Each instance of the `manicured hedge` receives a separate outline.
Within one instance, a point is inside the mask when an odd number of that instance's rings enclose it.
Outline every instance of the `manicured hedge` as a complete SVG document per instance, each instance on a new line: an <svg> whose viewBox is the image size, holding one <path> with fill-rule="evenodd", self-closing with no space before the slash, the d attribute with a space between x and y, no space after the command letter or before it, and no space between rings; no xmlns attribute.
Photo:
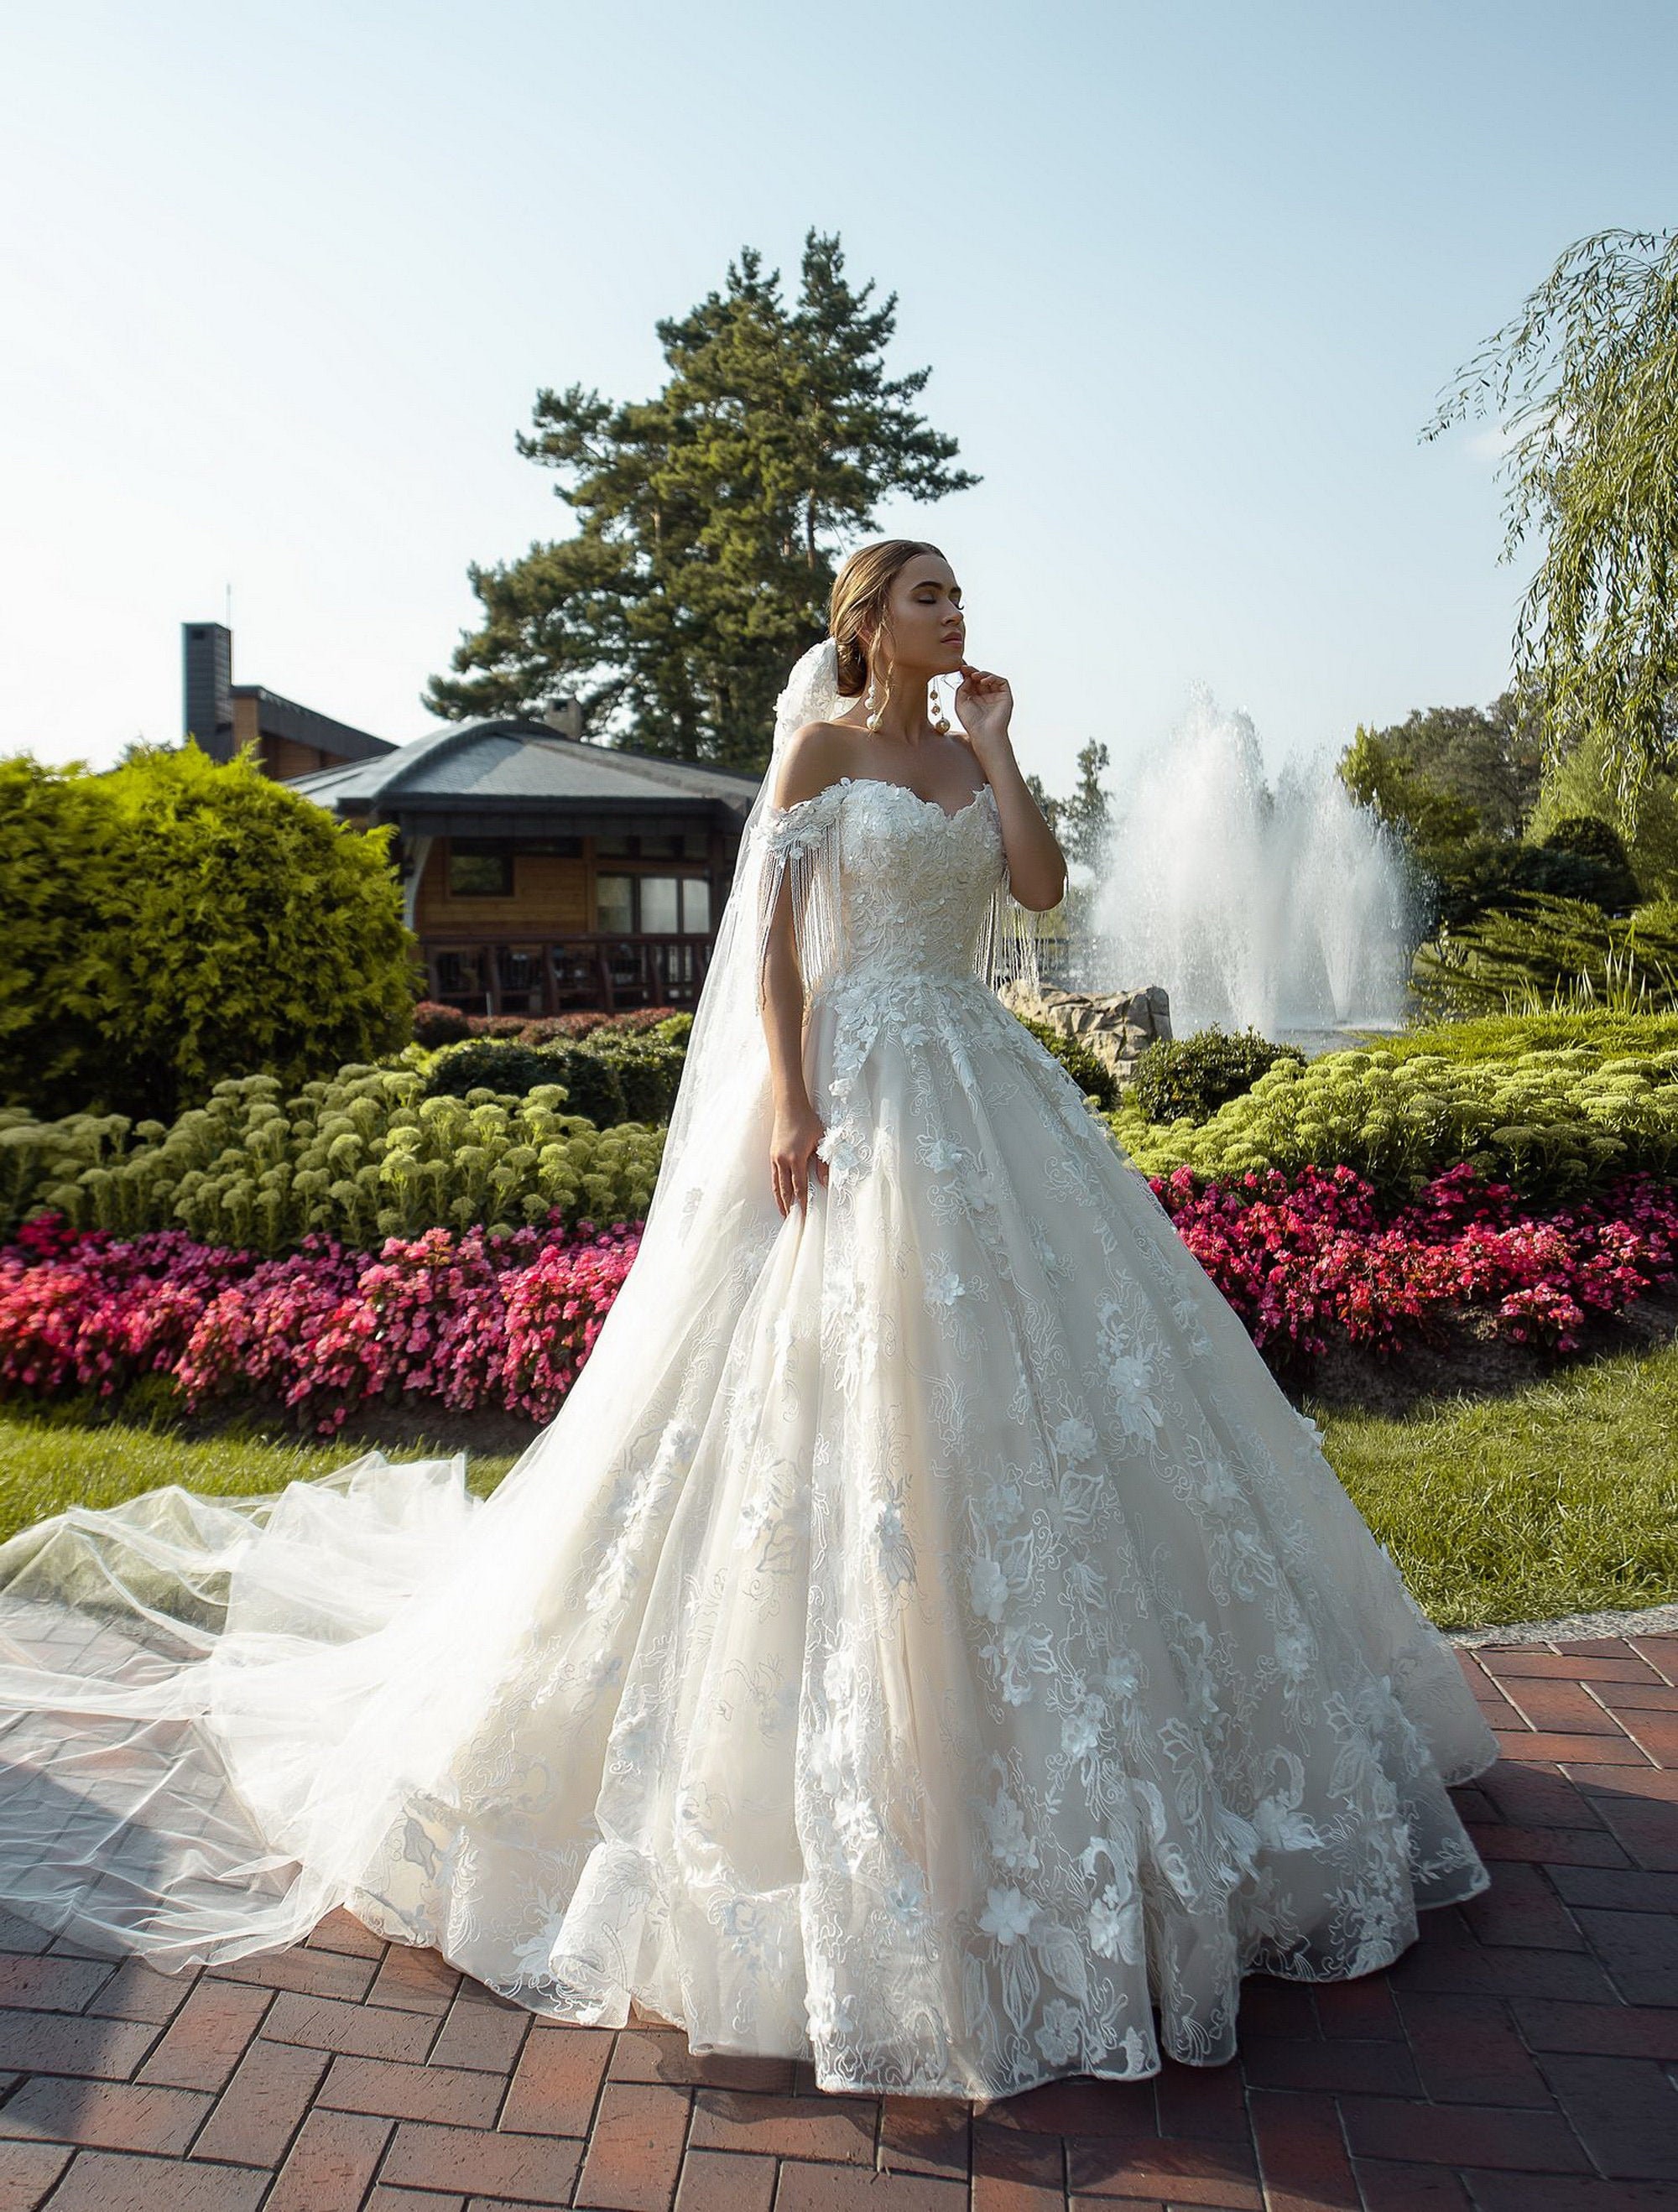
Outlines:
<svg viewBox="0 0 1678 2212"><path fill-rule="evenodd" d="M565 1092L568 1107L603 1128L629 1121L654 1123L669 1121L685 1060L685 1043L660 1037L598 1031L583 1041L532 1044L504 1039L471 1038L446 1046L433 1055L425 1071L426 1095L463 1097L478 1087L504 1097L524 1097L539 1086L558 1084Z"/></svg>
<svg viewBox="0 0 1678 2212"><path fill-rule="evenodd" d="M429 1095L417 1070L351 1066L289 1097L272 1076L253 1076L217 1084L208 1103L170 1124L82 1114L50 1123L0 1114L0 1234L42 1208L60 1209L75 1226L133 1233L177 1227L204 1242L277 1254L295 1249L312 1232L363 1249L435 1226L508 1228L546 1221L553 1211L568 1225L586 1217L605 1226L644 1217L663 1151L663 1129L630 1121L605 1131L571 1111L556 1085L509 1099L475 1088L463 1099Z"/></svg>
<svg viewBox="0 0 1678 2212"><path fill-rule="evenodd" d="M526 1044L581 1041L589 1036L597 1042L654 1032L666 1041L684 1042L693 1023L692 1011L662 1006L625 1009L613 1013L581 1009L554 1016L470 1014L449 1004L423 1000L414 1008L413 1024L415 1042L428 1048L480 1037L507 1039Z"/></svg>
<svg viewBox="0 0 1678 2212"><path fill-rule="evenodd" d="M1678 1179L1678 1048L1604 1058L1587 1045L1519 1052L1509 1059L1453 1058L1446 1053L1379 1048L1328 1054L1304 1065L1282 1060L1203 1124L1184 1117L1163 1125L1149 1123L1134 1098L1105 1117L1127 1152L1149 1175L1167 1175L1185 1165L1200 1179L1231 1180L1272 1169L1292 1174L1310 1166L1351 1168L1389 1201L1411 1197L1429 1177L1463 1162L1533 1200L1558 1199L1598 1187L1628 1171Z"/></svg>

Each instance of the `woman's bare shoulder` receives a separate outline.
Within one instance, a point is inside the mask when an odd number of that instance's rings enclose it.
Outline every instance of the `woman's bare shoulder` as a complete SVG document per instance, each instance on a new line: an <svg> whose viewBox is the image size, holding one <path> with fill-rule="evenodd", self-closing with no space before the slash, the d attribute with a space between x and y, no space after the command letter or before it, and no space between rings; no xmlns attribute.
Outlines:
<svg viewBox="0 0 1678 2212"><path fill-rule="evenodd" d="M829 721L814 721L802 726L787 739L782 752L775 785L770 794L771 802L781 809L812 799L851 771L854 732L849 726Z"/></svg>

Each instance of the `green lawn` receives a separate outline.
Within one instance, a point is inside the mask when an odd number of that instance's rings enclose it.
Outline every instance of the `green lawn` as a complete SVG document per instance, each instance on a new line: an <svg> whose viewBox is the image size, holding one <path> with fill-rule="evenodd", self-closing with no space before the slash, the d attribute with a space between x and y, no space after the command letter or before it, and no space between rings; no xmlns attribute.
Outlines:
<svg viewBox="0 0 1678 2212"><path fill-rule="evenodd" d="M1391 1550L1425 1610L1442 1626L1488 1626L1591 1610L1639 1607L1678 1597L1678 1348L1594 1360L1562 1377L1499 1400L1449 1402L1404 1419L1331 1411L1306 1400L1325 1432L1330 1458L1377 1534ZM0 1539L72 1503L99 1507L170 1481L219 1496L264 1492L337 1468L365 1448L353 1435L307 1443L258 1426L195 1439L161 1425L89 1419L86 1407L70 1403L50 1408L0 1407ZM486 1497L514 1462L515 1455L470 1455L470 1488ZM388 1456L420 1456L418 1445Z"/></svg>
<svg viewBox="0 0 1678 2212"><path fill-rule="evenodd" d="M1327 1411L1306 1401L1324 1430L1332 1464L1379 1538L1389 1547L1422 1607L1442 1627L1490 1626L1595 1610L1630 1609L1678 1600L1678 1346L1649 1353L1626 1353L1589 1362L1554 1379L1500 1399L1450 1401L1405 1419Z"/></svg>
<svg viewBox="0 0 1678 2212"><path fill-rule="evenodd" d="M52 1407L0 1406L0 1540L72 1504L100 1508L171 1482L213 1496L264 1494L283 1489L290 1480L322 1476L360 1455L368 1445L352 1434L332 1440L300 1440L280 1430L230 1428L224 1433L196 1438L168 1426L91 1417L86 1403L67 1401ZM470 1454L468 1488L486 1497L515 1462L516 1455ZM391 1460L449 1455L449 1447L439 1443L429 1450L417 1444L401 1449L382 1447Z"/></svg>

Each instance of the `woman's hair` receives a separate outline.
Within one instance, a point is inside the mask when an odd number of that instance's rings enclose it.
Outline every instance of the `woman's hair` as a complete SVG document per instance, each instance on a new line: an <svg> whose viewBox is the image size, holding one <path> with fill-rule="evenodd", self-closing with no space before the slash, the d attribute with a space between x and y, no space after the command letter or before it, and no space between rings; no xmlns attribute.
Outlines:
<svg viewBox="0 0 1678 2212"><path fill-rule="evenodd" d="M865 624L877 631L885 617L891 587L897 574L916 556L928 554L943 558L940 548L924 541L890 538L856 549L843 562L835 580L830 599L830 631L836 644L839 692L847 698L862 695L868 682L867 660L860 634Z"/></svg>

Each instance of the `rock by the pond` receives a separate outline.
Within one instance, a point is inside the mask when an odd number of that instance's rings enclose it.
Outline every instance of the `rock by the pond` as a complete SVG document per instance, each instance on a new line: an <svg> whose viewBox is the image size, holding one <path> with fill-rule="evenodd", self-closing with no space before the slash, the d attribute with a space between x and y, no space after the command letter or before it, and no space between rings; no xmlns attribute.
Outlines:
<svg viewBox="0 0 1678 2212"><path fill-rule="evenodd" d="M1035 993L1019 984L1009 983L1001 994L1012 1011L1050 1025L1067 1035L1078 1036L1111 1070L1121 1085L1129 1082L1140 1054L1154 1042L1171 1038L1168 993L1162 985L1151 985L1132 992L1088 994L1046 986Z"/></svg>

